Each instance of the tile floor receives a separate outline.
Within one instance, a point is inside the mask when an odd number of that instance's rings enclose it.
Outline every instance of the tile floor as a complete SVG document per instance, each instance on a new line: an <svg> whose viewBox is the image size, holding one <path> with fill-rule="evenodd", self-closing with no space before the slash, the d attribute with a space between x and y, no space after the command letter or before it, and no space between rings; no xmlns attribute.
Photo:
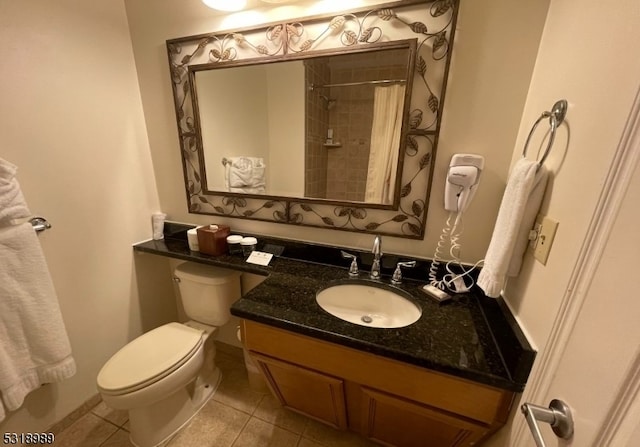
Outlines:
<svg viewBox="0 0 640 447"><path fill-rule="evenodd" d="M250 388L246 370L243 362L241 350L223 344L218 350L216 361L223 374L223 379L217 391L205 407L193 418L191 422L168 443L167 447L351 447L370 447L377 445L355 434L336 430L291 411L282 408L276 399L269 394L254 391ZM55 445L61 447L130 447L127 412L113 411L101 403L75 422L56 437Z"/></svg>

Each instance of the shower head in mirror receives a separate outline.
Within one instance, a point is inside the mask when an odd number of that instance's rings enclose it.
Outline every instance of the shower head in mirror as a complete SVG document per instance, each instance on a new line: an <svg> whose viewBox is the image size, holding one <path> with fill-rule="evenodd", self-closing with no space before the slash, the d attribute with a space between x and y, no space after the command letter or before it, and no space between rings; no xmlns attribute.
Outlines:
<svg viewBox="0 0 640 447"><path fill-rule="evenodd" d="M320 97L321 98L326 102L326 110L331 110L335 105L337 101L336 99L333 99L321 94Z"/></svg>

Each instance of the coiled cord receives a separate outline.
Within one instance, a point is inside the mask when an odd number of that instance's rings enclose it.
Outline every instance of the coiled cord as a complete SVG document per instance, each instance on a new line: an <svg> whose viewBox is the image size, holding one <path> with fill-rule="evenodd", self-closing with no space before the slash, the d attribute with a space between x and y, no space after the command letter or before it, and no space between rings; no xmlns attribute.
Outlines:
<svg viewBox="0 0 640 447"><path fill-rule="evenodd" d="M468 291L476 284L471 273L483 263L483 259L478 261L473 265L469 267L462 264L459 256L460 254L461 246L458 241L463 231L463 227L458 230L460 222L462 224L462 216L460 213L452 230L450 241L451 242L450 251L451 260L445 266L447 273L443 276L443 281L449 290L459 293L463 293ZM456 266L459 272L453 270L452 265ZM465 280L468 276L470 283Z"/></svg>
<svg viewBox="0 0 640 447"><path fill-rule="evenodd" d="M445 244L451 240L451 233L452 229L451 224L451 220L454 214L452 211L448 217L445 225L442 230L441 234L439 238L429 270L429 284L442 290L445 290L446 286L445 282L442 280L437 280L437 275L441 261L445 261L442 258L442 253L445 247Z"/></svg>
<svg viewBox="0 0 640 447"><path fill-rule="evenodd" d="M429 271L429 283L434 287L456 293L464 293L471 289L475 284L471 273L482 264L485 260L480 260L473 265L469 267L463 265L459 256L461 248L459 239L463 231L461 227L462 221L462 213L456 213L451 212L448 217L439 239ZM444 261L442 258L442 252L447 241L449 244L449 254L450 258L445 265L446 273L441 280L437 280L437 275L440 264ZM455 213L456 218L453 227L450 223ZM460 272L455 272L451 266L455 265ZM470 279L470 284L467 284L466 277Z"/></svg>

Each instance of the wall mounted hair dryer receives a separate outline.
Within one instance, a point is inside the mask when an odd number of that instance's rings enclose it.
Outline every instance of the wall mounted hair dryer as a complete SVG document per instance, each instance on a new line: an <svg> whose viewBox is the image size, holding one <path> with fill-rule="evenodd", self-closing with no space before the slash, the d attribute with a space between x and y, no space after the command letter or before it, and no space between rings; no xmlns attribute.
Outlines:
<svg viewBox="0 0 640 447"><path fill-rule="evenodd" d="M464 212L474 197L484 164L484 157L473 154L455 154L452 158L449 166L445 188L445 210L460 213Z"/></svg>

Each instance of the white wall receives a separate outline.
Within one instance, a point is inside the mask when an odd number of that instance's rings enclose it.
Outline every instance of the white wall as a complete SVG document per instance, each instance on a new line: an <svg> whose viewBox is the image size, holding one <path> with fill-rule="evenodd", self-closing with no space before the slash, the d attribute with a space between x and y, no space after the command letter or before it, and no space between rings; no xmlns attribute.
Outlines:
<svg viewBox="0 0 640 447"><path fill-rule="evenodd" d="M561 297L567 290L568 282L615 151L640 82L640 58L630 56L637 53L636 44L640 39L640 29L636 26L640 19L640 8L635 0L619 1L607 14L607 25L602 24L601 4L595 0L552 0L518 137L519 144L523 144L531 126L542 110L548 110L557 99L566 98L569 103L566 124L559 129L553 149L546 164L553 172L542 208L542 213L551 216L560 222L547 265L543 266L527 256L520 278L509 282L505 295L508 301L539 347L543 347ZM513 155L515 160L521 155L516 151Z"/></svg>
<svg viewBox="0 0 640 447"><path fill-rule="evenodd" d="M97 393L95 381L99 369L112 354L129 340L175 315L173 296L163 288L163 281L150 281L151 270L156 277L167 267L167 283L171 288L166 261L158 262L151 255L134 263L131 243L151 237L150 214L158 208L158 199L124 7L121 2L88 2L77 0L15 2L11 0L0 0L0 41L2 45L2 62L0 66L0 156L19 166L18 178L31 211L48 219L53 226L39 237L54 283L77 365L77 375L61 384L43 386L28 396L23 407L0 422L0 432L31 432L45 430Z"/></svg>
<svg viewBox="0 0 640 447"><path fill-rule="evenodd" d="M543 25L548 2L536 0L515 2L508 0L462 1L436 164L425 241L417 241L386 237L384 243L386 251L428 257L432 255L447 216L443 208L444 178L451 155L460 152L473 152L485 155L487 162L480 189L468 212L469 224L462 239L464 261L474 261L484 256L502 194ZM214 221L230 224L234 230L260 233L359 248L370 248L373 239L371 235L251 221L189 214L186 201L165 43L169 39L313 14L331 2L299 2L290 6L275 7L222 16L203 5L200 0L169 0L162 2L150 0L125 0L155 172L162 180L158 185L161 207L174 220L202 224ZM377 3L373 1L340 2L341 7Z"/></svg>
<svg viewBox="0 0 640 447"><path fill-rule="evenodd" d="M539 360L547 353L549 336L563 299L573 299L587 291L573 288L571 279L607 174L640 83L640 59L635 57L640 36L640 8L635 0L623 0L608 9L603 23L602 3L595 0L552 0L518 136L519 145L523 144L531 126L542 110L548 110L557 99L566 98L569 104L565 126L561 126L547 164L553 173L541 211L560 222L547 265L543 266L529 256L525 259L522 275L509 282L504 297L538 349L538 359L529 380L530 384L541 374ZM509 425L491 442L492 446L513 445L514 430ZM604 409L607 405L592 394L592 403ZM522 401L529 400L530 386L522 395ZM589 374L597 374L597 368L611 366L606 363L595 368ZM637 309L619 309L620 312L637 312ZM627 273L622 262L620 266L623 277ZM611 295L611 305L615 307L615 296ZM521 155L516 151L513 155L514 161ZM591 331L601 331L600 327L592 327ZM583 384L576 375L577 384ZM589 387L583 389L589 395ZM620 277L611 281L625 280ZM636 219L640 214L636 208Z"/></svg>

